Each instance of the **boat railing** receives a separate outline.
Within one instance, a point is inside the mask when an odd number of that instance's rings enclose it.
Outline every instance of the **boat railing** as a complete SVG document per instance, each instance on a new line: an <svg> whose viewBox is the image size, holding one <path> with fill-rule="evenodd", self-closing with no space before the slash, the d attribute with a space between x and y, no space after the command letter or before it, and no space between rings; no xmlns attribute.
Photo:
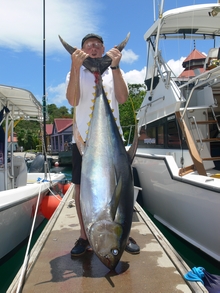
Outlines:
<svg viewBox="0 0 220 293"><path fill-rule="evenodd" d="M218 122L218 119L216 118L220 117L220 115L216 115L214 111L213 107L211 107L213 117L216 122L216 124L219 134L220 132L220 126Z"/></svg>
<svg viewBox="0 0 220 293"><path fill-rule="evenodd" d="M152 101L151 101L145 105L139 108L139 111L142 111L145 107L145 114L146 114L149 107L151 107L153 103L155 103L159 101L160 100L164 100L165 98L165 96L161 96L163 97L160 97ZM144 118L145 116L144 114Z"/></svg>
<svg viewBox="0 0 220 293"><path fill-rule="evenodd" d="M181 89L185 88L183 87L188 87L189 85L194 83L194 85L190 92L190 93L187 100L182 114L181 117L183 119L187 110L195 89L201 87L201 86L210 85L210 86L220 82L220 78L215 74L220 72L220 66L219 66L215 68L214 68L207 72L205 72L201 74L200 75L190 79L190 80L179 87ZM207 107L210 107L212 105L207 105Z"/></svg>
<svg viewBox="0 0 220 293"><path fill-rule="evenodd" d="M192 123L195 127L198 137L198 138L200 145L199 150L198 148L199 154L203 149L204 148L202 139L199 129L198 124L197 124L195 116L192 116L188 118L191 120L193 120L193 123Z"/></svg>

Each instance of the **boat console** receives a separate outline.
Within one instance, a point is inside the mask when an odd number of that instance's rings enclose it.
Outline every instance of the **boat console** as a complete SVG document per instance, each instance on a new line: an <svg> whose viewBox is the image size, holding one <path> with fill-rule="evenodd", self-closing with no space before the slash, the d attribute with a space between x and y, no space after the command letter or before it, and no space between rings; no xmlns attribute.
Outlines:
<svg viewBox="0 0 220 293"><path fill-rule="evenodd" d="M0 191L2 191L12 189L17 187L24 186L27 184L27 167L24 158L21 156L13 156L13 170L12 167L12 162L8 163L7 170L5 170L4 165L1 166L0 171Z"/></svg>

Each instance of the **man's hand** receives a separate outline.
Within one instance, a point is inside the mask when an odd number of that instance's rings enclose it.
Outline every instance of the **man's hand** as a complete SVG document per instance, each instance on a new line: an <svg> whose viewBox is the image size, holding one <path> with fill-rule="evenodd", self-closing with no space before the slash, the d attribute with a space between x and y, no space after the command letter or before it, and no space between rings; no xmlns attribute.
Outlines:
<svg viewBox="0 0 220 293"><path fill-rule="evenodd" d="M115 47L113 48L106 53L106 55L108 55L112 60L111 67L115 67L119 65L122 55L122 53Z"/></svg>
<svg viewBox="0 0 220 293"><path fill-rule="evenodd" d="M79 69L82 65L84 61L89 55L90 54L87 54L83 51L79 49L75 49L77 50L71 55L72 63L72 67L73 65L75 69Z"/></svg>

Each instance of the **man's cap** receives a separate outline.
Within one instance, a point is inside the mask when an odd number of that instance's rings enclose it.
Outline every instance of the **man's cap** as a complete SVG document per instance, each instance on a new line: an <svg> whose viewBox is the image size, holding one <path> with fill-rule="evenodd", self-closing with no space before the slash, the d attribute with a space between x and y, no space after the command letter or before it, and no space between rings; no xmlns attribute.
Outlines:
<svg viewBox="0 0 220 293"><path fill-rule="evenodd" d="M96 34L90 33L91 34L87 34L82 40L81 47L82 49L84 42L85 44L85 41L91 38L96 38L101 41L102 45L103 44L103 40L102 37Z"/></svg>

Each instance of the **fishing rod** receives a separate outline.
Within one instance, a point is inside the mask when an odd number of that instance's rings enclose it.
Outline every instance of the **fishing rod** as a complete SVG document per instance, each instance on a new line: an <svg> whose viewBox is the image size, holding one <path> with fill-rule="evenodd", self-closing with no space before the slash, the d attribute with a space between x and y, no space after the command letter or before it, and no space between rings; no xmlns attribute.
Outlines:
<svg viewBox="0 0 220 293"><path fill-rule="evenodd" d="M44 156L44 171L45 175L44 176L46 180L47 178L47 154L46 135L46 50L45 41L46 43L45 36L45 0L43 0L43 96L42 100L43 108L43 140L42 144Z"/></svg>

